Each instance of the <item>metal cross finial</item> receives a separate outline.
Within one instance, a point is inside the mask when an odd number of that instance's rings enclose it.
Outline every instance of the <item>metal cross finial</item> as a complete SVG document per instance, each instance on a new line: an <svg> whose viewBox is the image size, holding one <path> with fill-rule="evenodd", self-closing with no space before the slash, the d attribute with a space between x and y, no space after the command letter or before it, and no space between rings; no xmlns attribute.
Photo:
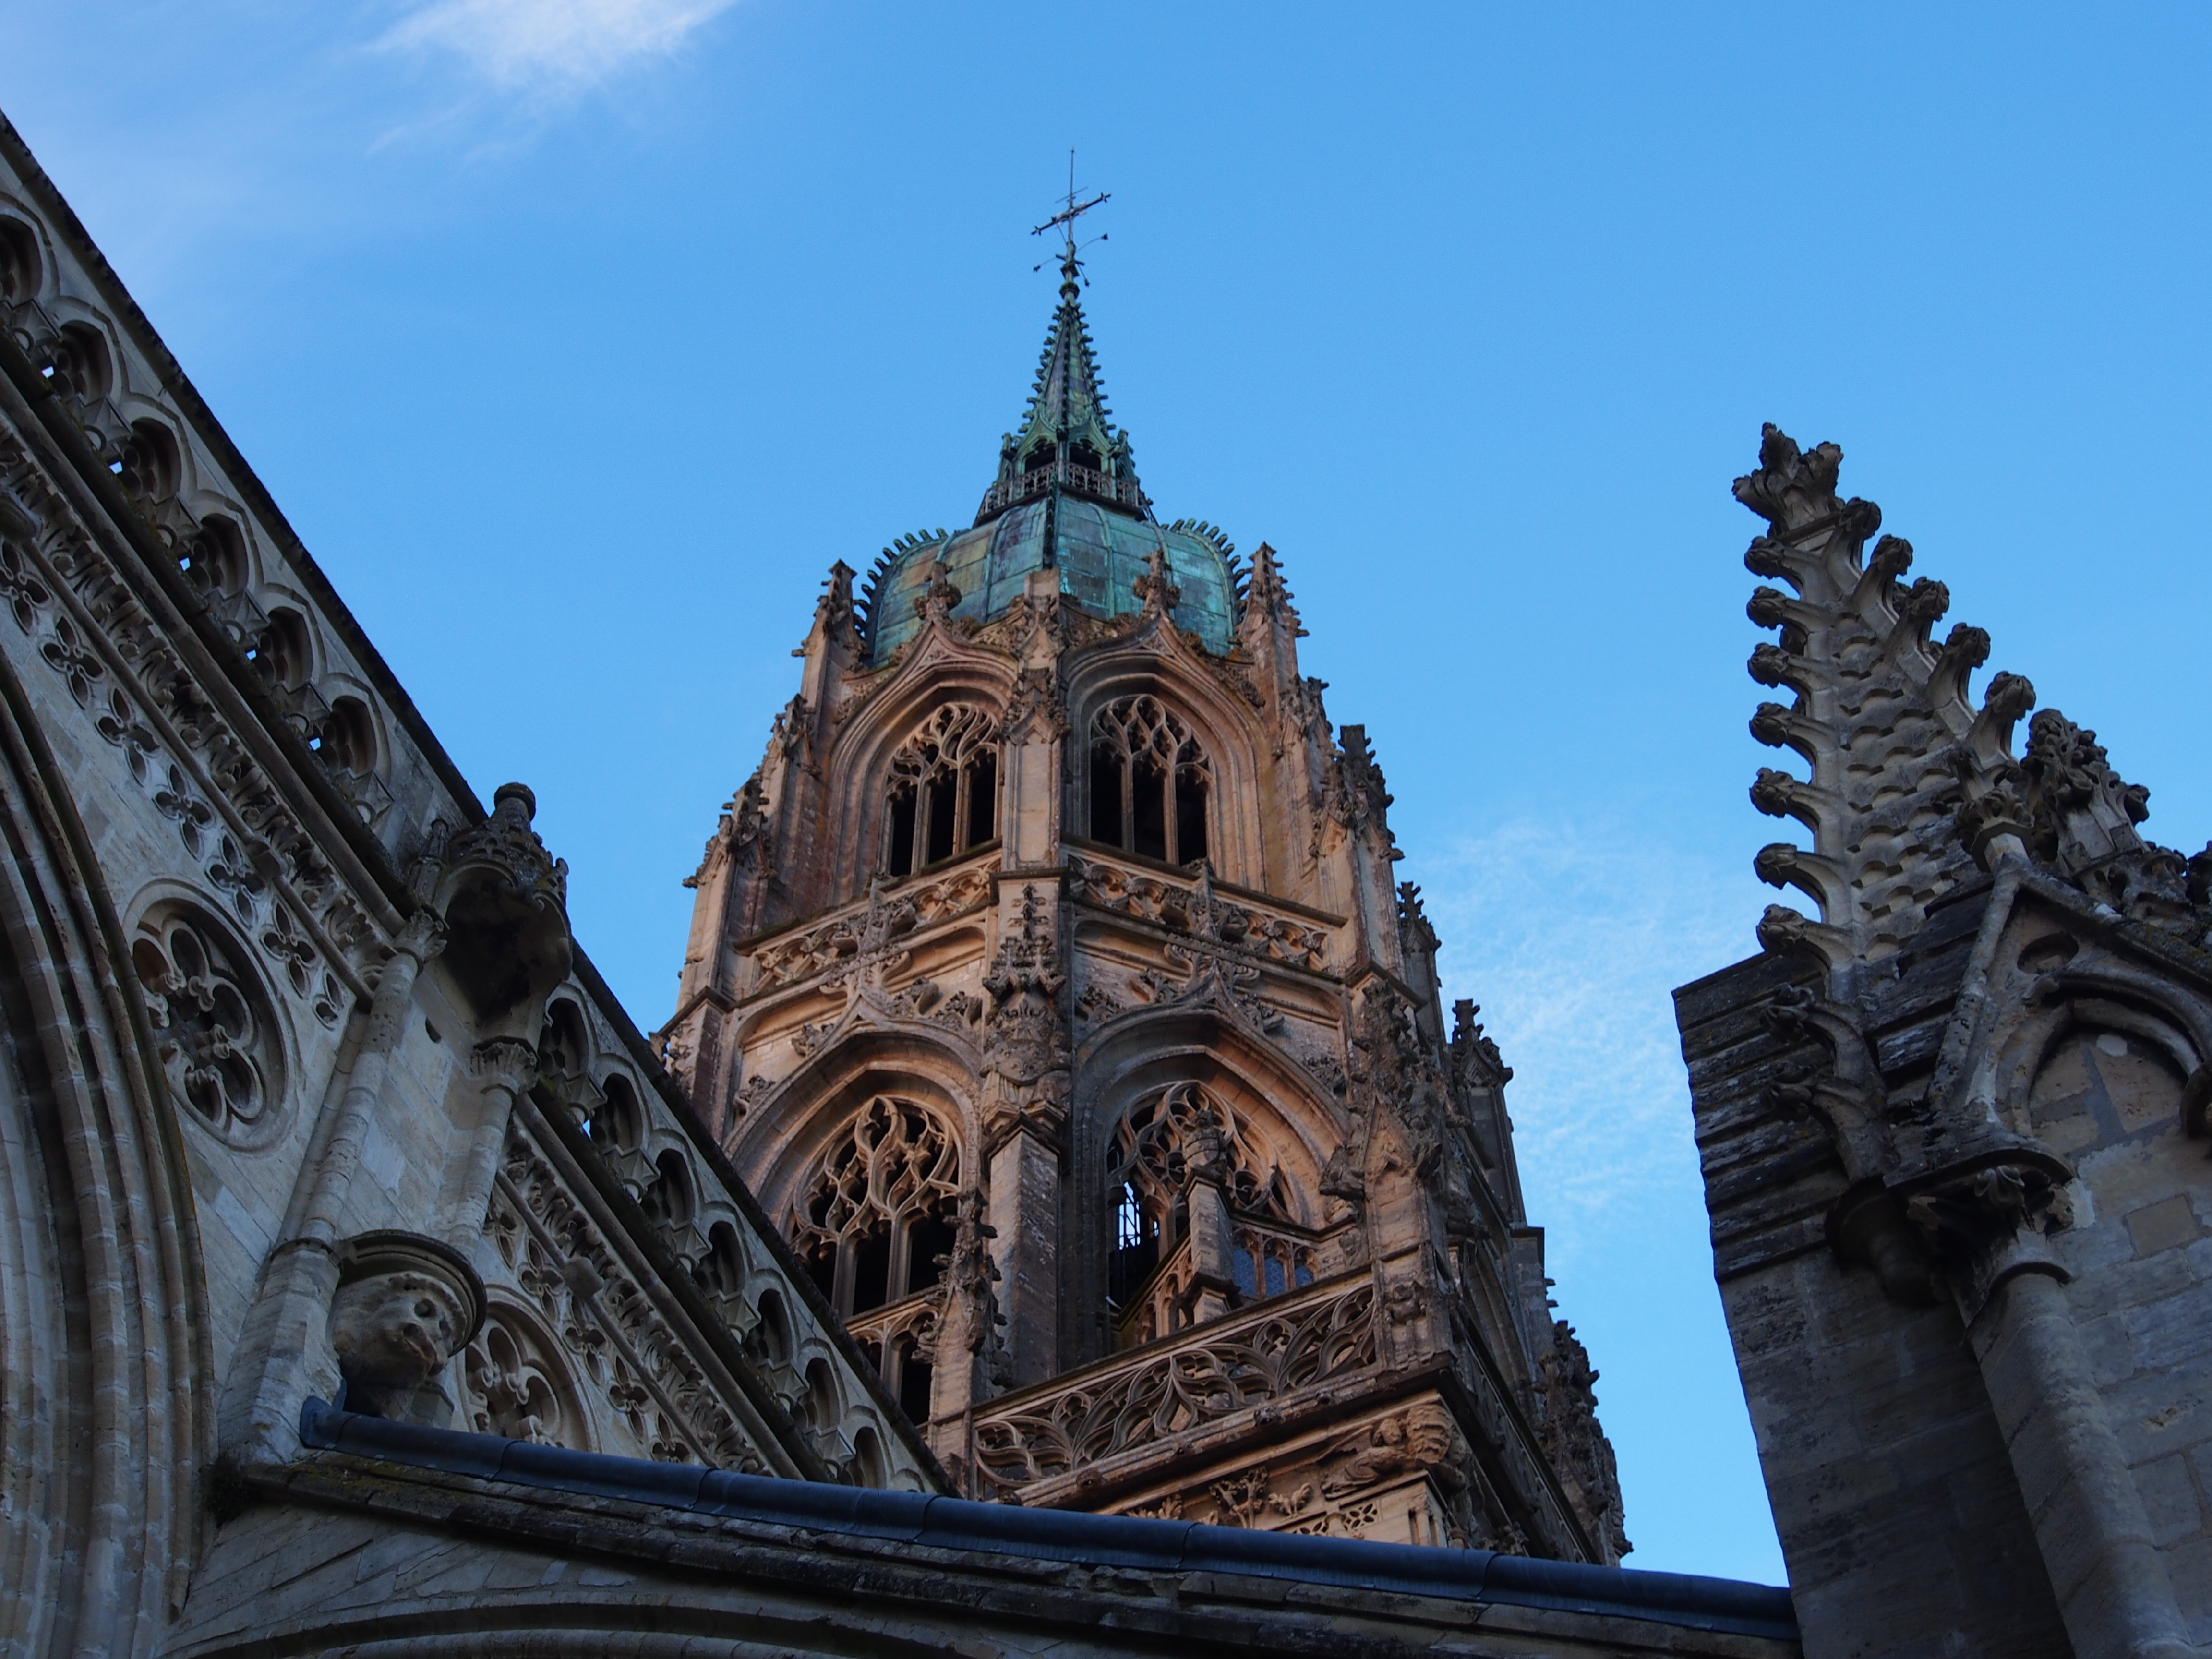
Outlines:
<svg viewBox="0 0 2212 1659"><path fill-rule="evenodd" d="M1056 228L1063 228L1066 239L1061 265L1063 293L1072 297L1079 276L1080 265L1077 257L1075 224L1081 216L1110 199L1110 193L1102 191L1087 200L1079 202L1075 181L1074 149L1070 149L1069 185L1064 208L1032 230L1032 235L1040 235ZM1103 233L1097 240L1107 240Z"/></svg>

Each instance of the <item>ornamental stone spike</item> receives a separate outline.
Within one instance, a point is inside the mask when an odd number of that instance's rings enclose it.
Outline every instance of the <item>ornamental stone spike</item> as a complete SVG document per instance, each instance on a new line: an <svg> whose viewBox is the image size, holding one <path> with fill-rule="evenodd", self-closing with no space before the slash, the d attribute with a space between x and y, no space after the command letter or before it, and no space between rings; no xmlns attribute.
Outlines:
<svg viewBox="0 0 2212 1659"><path fill-rule="evenodd" d="M1761 811L1801 820L1814 835L1810 849L1780 842L1762 851L1754 867L1769 884L1797 886L1816 900L1820 918L1795 935L1832 965L1893 952L1924 917L1929 905L1972 872L1972 860L1956 832L1961 804L1991 786L2009 761L2009 729L2027 682L2000 674L1990 683L1994 698L1978 710L1967 699L1967 678L1988 656L1988 635L1977 628L1956 627L1939 648L1929 631L1949 605L1942 582L1899 580L1913 562L1911 544L1887 535L1866 551L1881 515L1873 502L1836 496L1843 451L1826 442L1806 453L1772 424L1765 428L1759 470L1735 481L1735 496L1768 521L1770 533L1753 539L1745 558L1751 571L1789 584L1756 587L1747 609L1752 621L1780 635L1754 650L1748 668L1753 680L1795 692L1795 704L1762 703L1751 722L1753 737L1803 757L1810 777L1761 768L1751 797Z"/></svg>

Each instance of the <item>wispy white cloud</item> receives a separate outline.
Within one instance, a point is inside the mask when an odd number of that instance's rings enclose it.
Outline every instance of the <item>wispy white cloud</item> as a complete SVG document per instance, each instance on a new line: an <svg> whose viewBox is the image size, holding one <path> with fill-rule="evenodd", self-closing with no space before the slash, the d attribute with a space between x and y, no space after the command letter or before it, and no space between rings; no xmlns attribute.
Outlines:
<svg viewBox="0 0 2212 1659"><path fill-rule="evenodd" d="M380 50L453 58L500 91L538 96L566 94L589 88L642 63L673 56L698 29L735 4L737 0L418 0L377 40Z"/></svg>
<svg viewBox="0 0 2212 1659"><path fill-rule="evenodd" d="M1443 940L1441 970L1448 996L1473 998L1516 1074L1509 1090L1516 1148L1535 1221L1548 1227L1560 1266L1618 1244L1631 1211L1654 1200L1701 1210L1699 1181L1670 991L1754 951L1744 884L1731 872L1646 836L1522 820L1509 823L1425 863L1426 909Z"/></svg>

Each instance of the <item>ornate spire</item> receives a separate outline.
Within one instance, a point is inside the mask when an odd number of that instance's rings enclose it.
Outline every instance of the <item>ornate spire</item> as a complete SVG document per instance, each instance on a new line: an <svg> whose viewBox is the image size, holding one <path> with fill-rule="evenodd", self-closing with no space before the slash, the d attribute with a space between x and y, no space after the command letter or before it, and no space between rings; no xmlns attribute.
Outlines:
<svg viewBox="0 0 2212 1659"><path fill-rule="evenodd" d="M980 524L1019 502L1064 490L1108 504L1139 517L1148 517L1150 505L1135 476L1127 433L1112 425L1079 298L1084 279L1071 219L1064 214L1039 229L1066 222L1069 230L1060 262L1060 301L1044 348L1029 406L1019 430L1003 438L998 477L984 497L975 521Z"/></svg>

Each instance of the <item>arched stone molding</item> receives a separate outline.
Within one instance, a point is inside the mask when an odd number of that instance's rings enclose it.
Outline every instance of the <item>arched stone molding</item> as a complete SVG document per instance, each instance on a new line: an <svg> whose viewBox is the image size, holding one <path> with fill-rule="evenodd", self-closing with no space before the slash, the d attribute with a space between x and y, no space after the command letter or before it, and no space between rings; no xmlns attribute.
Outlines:
<svg viewBox="0 0 2212 1659"><path fill-rule="evenodd" d="M832 1139L877 1095L910 1099L945 1118L958 1139L963 1168L972 1185L982 1139L975 1067L939 1035L877 1029L858 1033L809 1060L741 1121L728 1151L736 1166L755 1172L751 1185L764 1210L774 1218L785 1215L800 1183Z"/></svg>
<svg viewBox="0 0 2212 1659"><path fill-rule="evenodd" d="M2175 1126L2191 1139L2207 1133L2207 1098L2212 1098L2208 1059L2212 1059L2212 1007L2176 994L2172 984L2107 963L2051 972L2040 995L2024 1003L2010 1030L1993 1032L1995 1056L1990 1068L1996 1113L2015 1133L2039 1139L2030 1106L2042 1078L2071 1038L2108 1033L2142 1043L2171 1069L2177 1082Z"/></svg>
<svg viewBox="0 0 2212 1659"><path fill-rule="evenodd" d="M826 805L823 842L843 856L831 873L834 903L859 895L881 861L878 831L893 757L924 722L949 704L966 703L1002 719L1018 678L1018 665L994 653L952 645L947 660L928 666L910 663L860 708L834 738L823 769L833 793ZM1002 760L1000 773L1002 789L1006 772Z"/></svg>
<svg viewBox="0 0 2212 1659"><path fill-rule="evenodd" d="M1127 696L1152 695L1187 725L1212 765L1214 807L1209 817L1209 859L1218 878L1256 890L1265 887L1267 872L1256 814L1228 809L1231 802L1260 799L1266 780L1261 761L1267 743L1256 711L1236 700L1201 665L1177 660L1176 650L1159 651L1122 643L1073 657L1066 694L1071 725L1063 774L1063 822L1068 831L1088 837L1089 781L1087 763L1091 724L1100 711Z"/></svg>
<svg viewBox="0 0 2212 1659"><path fill-rule="evenodd" d="M0 1645L24 1654L148 1651L182 1600L205 1514L198 1485L213 1456L212 1366L187 1151L150 1024L132 995L128 941L76 810L11 669L0 664L0 827L10 854L0 862L0 1012L9 1063L0 1072L0 1462L9 1472L9 1500L0 1511Z"/></svg>

